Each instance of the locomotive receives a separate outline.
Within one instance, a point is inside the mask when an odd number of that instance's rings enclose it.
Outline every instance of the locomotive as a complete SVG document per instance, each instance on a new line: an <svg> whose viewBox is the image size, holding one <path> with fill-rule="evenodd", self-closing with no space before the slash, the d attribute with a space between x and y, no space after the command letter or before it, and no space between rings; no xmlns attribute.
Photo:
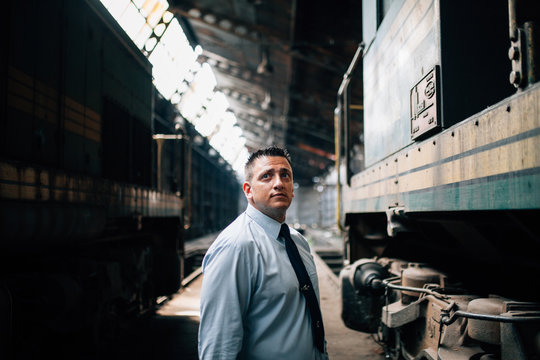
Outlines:
<svg viewBox="0 0 540 360"><path fill-rule="evenodd" d="M338 105L335 112L337 165L339 170L338 224L345 233L346 266L340 272L342 320L349 328L371 334L384 347L386 358L443 360L454 359L540 359L540 293L536 284L540 275L539 247L540 233L536 224L540 216L540 85L538 81L538 31L540 13L534 0L492 1L406 0L386 1L364 0L362 8L363 38L338 91ZM362 99L349 88L358 78L357 68L362 68ZM360 131L355 131L354 119L364 123Z"/></svg>
<svg viewBox="0 0 540 360"><path fill-rule="evenodd" d="M108 341L112 341L123 324L131 319L151 313L180 289L183 277L184 242L222 228L236 216L239 185L231 168L170 102L163 98L152 83L152 65L98 0L55 2L18 1L8 4L3 29L9 40L1 56L2 77L0 135L0 358L70 358L97 355ZM208 200L217 203L209 211Z"/></svg>

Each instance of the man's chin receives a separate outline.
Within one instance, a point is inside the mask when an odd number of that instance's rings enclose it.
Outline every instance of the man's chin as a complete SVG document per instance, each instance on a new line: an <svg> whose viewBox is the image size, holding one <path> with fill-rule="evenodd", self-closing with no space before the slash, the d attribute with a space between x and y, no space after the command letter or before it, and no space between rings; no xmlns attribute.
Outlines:
<svg viewBox="0 0 540 360"><path fill-rule="evenodd" d="M291 201L287 198L273 198L273 200L271 204L272 207L278 209L282 209L287 210L290 205Z"/></svg>

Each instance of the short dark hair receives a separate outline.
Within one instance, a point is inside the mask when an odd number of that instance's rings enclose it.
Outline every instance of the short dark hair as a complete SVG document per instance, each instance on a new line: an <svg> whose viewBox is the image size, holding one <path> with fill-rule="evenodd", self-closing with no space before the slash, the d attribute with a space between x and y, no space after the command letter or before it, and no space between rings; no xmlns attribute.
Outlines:
<svg viewBox="0 0 540 360"><path fill-rule="evenodd" d="M249 157L246 163L244 168L245 174L245 179L250 180L253 175L252 171L253 169L253 165L256 159L263 157L269 156L273 156L284 157L292 168L292 164L290 155L286 149L276 146L271 146L269 147L260 149L252 153Z"/></svg>

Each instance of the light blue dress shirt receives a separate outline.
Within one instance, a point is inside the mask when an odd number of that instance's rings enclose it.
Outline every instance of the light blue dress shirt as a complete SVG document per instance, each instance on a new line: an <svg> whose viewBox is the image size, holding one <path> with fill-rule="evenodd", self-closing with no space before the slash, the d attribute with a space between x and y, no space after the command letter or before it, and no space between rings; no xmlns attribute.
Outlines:
<svg viewBox="0 0 540 360"><path fill-rule="evenodd" d="M321 354L314 345L309 312L304 298L299 290L298 281L285 249L284 241L279 235L281 224L262 213L249 204L247 209L218 236L205 255L203 262L203 278L201 294L201 312L198 349L200 360L216 359L287 360L329 359L326 354ZM291 236L297 246L320 303L318 282L316 270L306 239L296 231L291 228Z"/></svg>

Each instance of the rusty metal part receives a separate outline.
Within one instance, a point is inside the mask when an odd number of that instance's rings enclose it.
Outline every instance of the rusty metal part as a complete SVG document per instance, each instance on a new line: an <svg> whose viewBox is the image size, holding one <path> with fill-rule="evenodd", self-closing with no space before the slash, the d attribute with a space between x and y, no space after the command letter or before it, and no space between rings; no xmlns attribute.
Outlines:
<svg viewBox="0 0 540 360"><path fill-rule="evenodd" d="M482 320L470 319L468 323L468 333L471 338L482 342L496 345L500 345L500 324L497 322L487 322ZM480 298L472 300L467 307L467 311L471 313L478 313L490 315L499 315L505 312L504 307L505 309L504 303L507 299L496 297L498 298Z"/></svg>
<svg viewBox="0 0 540 360"><path fill-rule="evenodd" d="M511 41L513 41L517 40L517 26L516 5L516 0L508 0L508 4L509 24L509 37Z"/></svg>
<svg viewBox="0 0 540 360"><path fill-rule="evenodd" d="M512 69L509 76L509 80L512 85L517 88L525 86L524 75L525 71L524 48L524 40L525 36L522 29L517 28L515 31L516 35L515 37L515 41L512 41L508 52L508 56L511 61Z"/></svg>
<svg viewBox="0 0 540 360"><path fill-rule="evenodd" d="M509 26L509 37L511 42L510 47L508 52L508 56L511 61L511 65L512 69L509 76L509 82L517 88L525 86L524 75L525 70L524 55L524 36L523 30L518 27L517 20L517 7L516 0L508 0Z"/></svg>
<svg viewBox="0 0 540 360"><path fill-rule="evenodd" d="M509 81L517 88L522 88L537 82L537 59L536 52L537 32L535 23L531 21L518 24L517 19L517 7L516 0L508 0L509 20L509 32L511 44L508 52L508 56L511 61L512 70L509 76Z"/></svg>
<svg viewBox="0 0 540 360"><path fill-rule="evenodd" d="M535 23L531 22L526 22L524 25L524 31L526 40L525 53L527 65L527 80L528 84L534 84L537 80L537 57L536 55L537 35L538 37L537 30Z"/></svg>
<svg viewBox="0 0 540 360"><path fill-rule="evenodd" d="M470 357L481 352L477 346L464 346L463 341L466 328L466 321L460 321L450 326L444 326L440 321L441 315L453 309L463 309L470 300L470 296L456 296L451 299L437 299L432 295L424 296L410 304L403 304L400 300L383 307L381 320L389 329L399 329L400 337L400 346L398 351L407 359L454 359L450 357L437 357L439 350L450 349L454 353L459 350L460 354L465 353Z"/></svg>
<svg viewBox="0 0 540 360"><path fill-rule="evenodd" d="M401 282L402 286L416 289L419 288L423 288L427 284L436 284L443 288L444 288L446 276L440 272L419 263L409 263L407 268L402 270ZM409 303L417 299L419 296L418 292L414 290L413 291L403 290L401 294L403 303Z"/></svg>

